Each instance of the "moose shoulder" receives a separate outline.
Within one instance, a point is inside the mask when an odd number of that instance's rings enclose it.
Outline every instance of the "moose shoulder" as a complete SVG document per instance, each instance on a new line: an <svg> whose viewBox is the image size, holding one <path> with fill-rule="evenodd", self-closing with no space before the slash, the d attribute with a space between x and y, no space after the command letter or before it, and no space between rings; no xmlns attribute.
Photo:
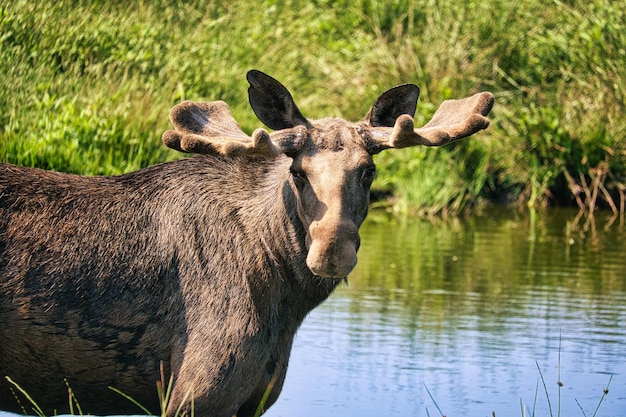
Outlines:
<svg viewBox="0 0 626 417"><path fill-rule="evenodd" d="M426 126L415 129L412 119L420 90L412 84L398 86L382 94L362 121L355 123L333 118L311 120L304 117L283 84L258 71L249 71L249 101L258 118L274 132L258 129L250 136L243 133L224 102L183 102L172 109L170 116L174 129L163 133L163 143L174 149L200 155L115 177L86 177L0 164L0 408L18 412L22 410L5 375L25 390L48 414L69 412L66 380L84 411L96 414L136 414L141 410L108 388L114 387L157 413L160 407L155 384L162 372L175 378L167 415L173 415L179 407L205 416L252 416L271 380L274 385L266 405L272 404L281 392L294 334L307 313L325 299L355 266L360 242L358 230L368 211L369 191L375 172L372 155L385 149L421 145L444 145L486 128L494 97L489 92L443 103Z"/></svg>

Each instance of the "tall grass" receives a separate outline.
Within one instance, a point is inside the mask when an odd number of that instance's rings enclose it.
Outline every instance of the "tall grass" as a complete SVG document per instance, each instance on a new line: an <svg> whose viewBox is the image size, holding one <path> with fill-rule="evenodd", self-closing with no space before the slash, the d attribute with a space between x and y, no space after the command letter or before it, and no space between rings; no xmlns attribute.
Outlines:
<svg viewBox="0 0 626 417"><path fill-rule="evenodd" d="M15 399L23 414L24 415L34 415L38 417L46 417L46 414L33 397L9 376L5 376L6 381L11 385L11 390ZM160 379L156 384L157 393L159 400L160 408L160 412L159 416L166 417L171 404L171 396L174 385L174 376L172 375L166 380L163 363L160 363ZM174 404L175 408L173 415L175 417L195 417L195 401L193 389L191 387L184 395L182 399L178 405ZM284 365L282 358L278 366L269 382L255 411L252 417L260 417L266 410L266 403L281 374L281 369ZM85 415L68 381L64 380L68 390L68 395L69 415L77 415L81 416ZM130 396L115 387L109 385L109 389L122 397L126 401L133 403L140 410L147 415L154 415L150 410ZM57 409L53 414L57 415Z"/></svg>
<svg viewBox="0 0 626 417"><path fill-rule="evenodd" d="M122 2L1 0L0 9L0 161L87 174L113 174L131 171L156 162L180 157L160 144L160 135L168 126L168 108L183 99L227 101L246 132L259 126L246 102L245 70L259 68L284 82L307 117L341 116L355 121L363 117L376 97L386 89L399 83L414 82L422 88L416 119L425 124L441 101L487 89L497 94L490 130L462 143L438 149L415 148L384 152L376 157L380 174L376 186L394 192L394 210L429 214L461 211L490 200L542 206L550 203L578 205L591 209L597 205L620 207L626 185L626 103L626 4L609 0L521 1L492 0L457 2L430 0L337 0L266 0L257 2L181 1Z"/></svg>

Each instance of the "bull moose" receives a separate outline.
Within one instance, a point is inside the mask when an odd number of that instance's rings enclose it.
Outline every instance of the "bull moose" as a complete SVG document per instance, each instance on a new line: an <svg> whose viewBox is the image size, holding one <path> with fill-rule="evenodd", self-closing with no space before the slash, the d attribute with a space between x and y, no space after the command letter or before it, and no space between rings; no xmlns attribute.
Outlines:
<svg viewBox="0 0 626 417"><path fill-rule="evenodd" d="M389 148L444 145L485 129L494 99L487 91L463 99L444 101L426 125L415 129L413 119L420 90L413 84L400 85L381 94L363 120L354 124L338 118L306 119L295 104L289 91L276 79L253 69L247 73L249 102L256 115L272 132L259 128L248 137L234 119L226 102L183 102L170 109L172 127L161 138L168 148L199 155L153 166L125 175L89 177L0 164L0 409L20 412L20 393L4 376L8 376L37 402L46 414L68 413L68 384L83 410L96 414L138 414L141 410L109 388L114 387L156 413L161 406L155 385L163 372L174 377L167 414L171 416L178 410L214 417L250 416L254 413L270 381L275 382L265 406L275 402L282 388L294 335L307 313L320 304L355 267L360 241L358 230L368 211L370 186L376 173L372 155Z"/></svg>

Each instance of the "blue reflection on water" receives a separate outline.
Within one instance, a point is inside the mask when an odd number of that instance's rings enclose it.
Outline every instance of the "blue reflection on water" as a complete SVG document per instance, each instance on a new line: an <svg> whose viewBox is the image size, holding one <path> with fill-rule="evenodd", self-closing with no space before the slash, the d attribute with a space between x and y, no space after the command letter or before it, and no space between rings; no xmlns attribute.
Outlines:
<svg viewBox="0 0 626 417"><path fill-rule="evenodd" d="M612 373L613 377L609 394L601 405L601 415L617 416L626 414L626 328L604 331L598 325L603 315L602 305L597 305L597 316L573 315L568 306L534 306L538 313L536 317L515 317L499 322L486 323L478 316L464 316L457 325L434 329L427 324L408 333L397 308L391 308L383 316L373 311L362 315L355 322L348 312L350 301L347 290L341 290L327 302L311 314L297 335L286 383L279 401L268 411L267 416L415 416L438 415L435 405L428 395L426 386L444 413L449 416L509 416L522 415L520 401L527 407L530 415L534 405L537 415L550 415L545 391L539 373L540 368L547 387L554 416L558 411L558 386L560 362L561 398L561 416L583 415L577 402L592 416ZM507 326L506 338L498 334L501 326ZM626 307L619 314L622 324L626 316ZM550 311L548 320L542 317L546 310ZM614 320L615 312L612 308L609 320ZM622 305L626 306L626 296L622 295Z"/></svg>
<svg viewBox="0 0 626 417"><path fill-rule="evenodd" d="M279 400L267 413L268 417L309 416L438 416L437 405L446 416L513 416L531 415L544 416L579 416L592 416L612 375L609 393L601 404L598 416L626 416L626 260L626 240L622 231L615 227L602 235L572 234L566 219L549 219L539 225L508 218L458 225L443 233L441 227L385 224L364 224L364 243L359 264L347 288L340 288L327 302L310 314L297 335L285 384Z"/></svg>

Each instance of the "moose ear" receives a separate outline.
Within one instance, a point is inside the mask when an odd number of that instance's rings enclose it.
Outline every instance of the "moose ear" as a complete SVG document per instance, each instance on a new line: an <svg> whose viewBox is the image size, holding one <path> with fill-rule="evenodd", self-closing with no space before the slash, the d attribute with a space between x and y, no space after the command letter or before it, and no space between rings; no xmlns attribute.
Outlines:
<svg viewBox="0 0 626 417"><path fill-rule="evenodd" d="M404 84L390 89L381 95L375 102L365 118L365 122L369 123L371 127L393 127L397 119L400 115L407 114L413 117L415 113L420 91L416 85L412 84Z"/></svg>
<svg viewBox="0 0 626 417"><path fill-rule="evenodd" d="M289 91L279 82L273 78L257 70L252 70L247 73L247 79L250 85L248 91L249 101L252 108L258 119L270 128L274 130L288 129L300 125L308 126L309 122L302 114L296 105Z"/></svg>

